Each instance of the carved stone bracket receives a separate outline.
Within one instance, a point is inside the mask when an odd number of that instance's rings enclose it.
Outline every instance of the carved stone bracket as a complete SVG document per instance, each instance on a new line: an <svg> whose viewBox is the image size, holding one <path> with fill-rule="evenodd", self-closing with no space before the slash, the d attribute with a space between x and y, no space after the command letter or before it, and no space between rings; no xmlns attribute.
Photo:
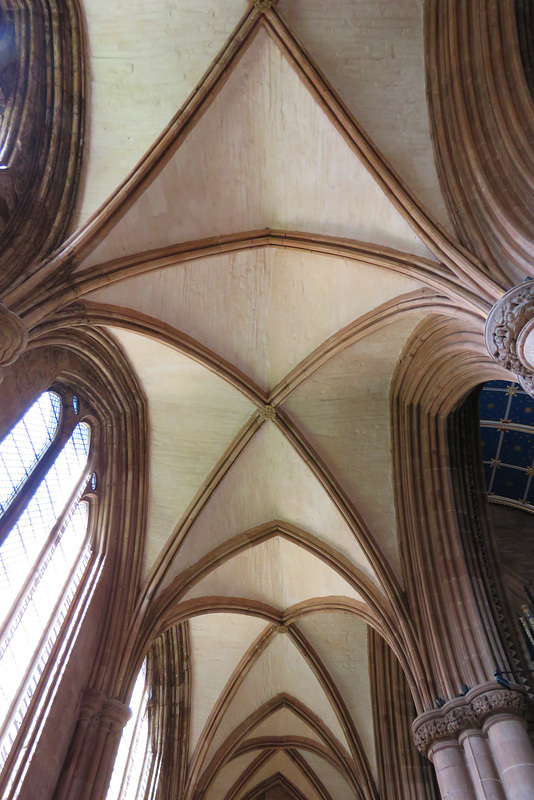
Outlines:
<svg viewBox="0 0 534 800"><path fill-rule="evenodd" d="M28 331L23 321L15 314L0 303L0 382L1 380L1 368L14 362L25 349L28 341Z"/></svg>
<svg viewBox="0 0 534 800"><path fill-rule="evenodd" d="M524 389L531 395L534 390L534 279L530 279L512 288L500 298L490 311L485 325L485 340L489 355L504 367L517 375Z"/></svg>
<svg viewBox="0 0 534 800"><path fill-rule="evenodd" d="M463 697L453 699L441 709L424 713L415 720L412 726L415 745L422 755L427 756L430 749L437 742L448 739L456 740L463 731L470 729L481 729L485 721L494 714L505 713L523 717L526 709L527 699L524 692L514 688L506 689L494 684L487 684L473 689Z"/></svg>

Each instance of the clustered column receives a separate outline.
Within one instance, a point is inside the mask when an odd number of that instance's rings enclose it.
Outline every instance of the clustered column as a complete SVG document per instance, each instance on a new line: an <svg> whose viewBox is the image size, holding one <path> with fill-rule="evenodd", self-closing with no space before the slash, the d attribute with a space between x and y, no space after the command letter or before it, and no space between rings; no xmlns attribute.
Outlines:
<svg viewBox="0 0 534 800"><path fill-rule="evenodd" d="M108 698L101 692L89 690L82 696L77 726L58 786L53 800L102 800L108 785L122 729L131 716L128 706L117 700Z"/></svg>
<svg viewBox="0 0 534 800"><path fill-rule="evenodd" d="M524 717L526 706L526 695L520 687L503 688L493 683L474 688L463 697L453 699L440 709L421 714L413 723L414 740L419 751L433 762L441 795L444 800L534 800L534 750L527 733Z"/></svg>

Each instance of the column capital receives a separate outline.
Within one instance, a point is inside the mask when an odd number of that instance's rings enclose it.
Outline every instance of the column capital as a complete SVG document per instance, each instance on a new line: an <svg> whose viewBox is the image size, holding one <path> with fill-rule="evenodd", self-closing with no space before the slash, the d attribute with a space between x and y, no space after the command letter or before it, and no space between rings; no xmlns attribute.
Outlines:
<svg viewBox="0 0 534 800"><path fill-rule="evenodd" d="M447 703L440 709L425 712L415 719L412 725L413 736L416 747L422 755L427 756L429 751L438 741L455 740L466 730L481 729L484 723L495 714L506 713L523 718L528 701L525 693L520 687L512 686L509 690L496 683L492 682L472 688L465 696L455 698Z"/></svg>
<svg viewBox="0 0 534 800"><path fill-rule="evenodd" d="M131 711L126 704L116 699L106 699L102 706L102 710L100 716L100 723L101 727L108 727L112 730L121 730L131 717Z"/></svg>

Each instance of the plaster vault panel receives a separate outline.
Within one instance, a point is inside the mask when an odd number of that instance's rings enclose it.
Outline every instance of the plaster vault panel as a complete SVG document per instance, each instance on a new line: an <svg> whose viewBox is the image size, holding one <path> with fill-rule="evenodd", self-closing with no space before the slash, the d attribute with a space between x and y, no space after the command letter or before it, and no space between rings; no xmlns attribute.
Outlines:
<svg viewBox="0 0 534 800"><path fill-rule="evenodd" d="M315 731L300 718L289 707L282 707L265 719L256 727L250 733L250 738L269 737L282 737L290 735L313 740L320 744L324 744L323 740L318 735Z"/></svg>
<svg viewBox="0 0 534 800"><path fill-rule="evenodd" d="M259 656L246 675L221 720L208 752L206 764L230 734L254 711L262 706L278 694L285 692L301 702L316 714L349 753L348 743L338 718L326 694L310 666L287 634L278 634Z"/></svg>
<svg viewBox="0 0 534 800"><path fill-rule="evenodd" d="M325 665L344 701L355 725L374 776L377 777L376 757L368 655L368 631L367 624L352 614L345 612L321 612L299 619L298 626Z"/></svg>
<svg viewBox="0 0 534 800"><path fill-rule="evenodd" d="M237 367L264 389L269 391L322 342L359 317L398 295L421 288L421 283L400 273L331 256L307 253L281 248L267 247L201 259L193 262L157 270L116 283L88 295L86 299L128 308L158 319L191 336Z"/></svg>
<svg viewBox="0 0 534 800"><path fill-rule="evenodd" d="M183 601L206 596L241 597L268 604L282 612L291 607L310 598L336 596L362 601L361 595L339 574L323 561L295 543L279 536L275 536L235 555L221 564L198 582L182 597Z"/></svg>
<svg viewBox="0 0 534 800"><path fill-rule="evenodd" d="M393 493L390 425L390 386L394 370L407 339L423 316L418 315L408 316L373 333L335 356L293 392L283 406L347 493L400 580L401 576Z"/></svg>
<svg viewBox="0 0 534 800"><path fill-rule="evenodd" d="M265 621L251 616L223 613L225 614L210 614L189 619L189 627L191 646L192 689L191 706L190 753L193 753L205 724L227 682L252 643L266 626Z"/></svg>
<svg viewBox="0 0 534 800"><path fill-rule="evenodd" d="M228 446L254 411L254 406L229 384L194 361L175 350L152 339L117 328L109 328L110 333L119 341L133 365L148 399L150 432L149 485L148 521L144 565L145 575L173 531L181 515Z"/></svg>
<svg viewBox="0 0 534 800"><path fill-rule="evenodd" d="M357 800L357 796L352 789L341 773L322 757L316 754L303 750L298 751L325 787L331 798L336 798L336 800Z"/></svg>
<svg viewBox="0 0 534 800"><path fill-rule="evenodd" d="M241 776L252 762L257 756L257 752L253 751L232 759L228 764L224 766L210 784L205 795L206 800L221 800L226 797L227 793Z"/></svg>
<svg viewBox="0 0 534 800"><path fill-rule="evenodd" d="M211 104L164 168L103 241L84 262L86 266L122 256L183 242L235 232L266 228L297 230L367 241L432 258L430 253L370 175L266 32L260 30Z"/></svg>
<svg viewBox="0 0 534 800"><path fill-rule="evenodd" d="M277 9L306 48L309 54L371 139L418 198L434 215L440 223L452 230L436 171L426 96L424 23L424 4L419 0L381 0L377 3L366 0L337 0L333 3L316 0L278 0Z"/></svg>
<svg viewBox="0 0 534 800"><path fill-rule="evenodd" d="M77 211L78 223L83 223L127 177L191 93L236 26L248 7L247 0L112 0L82 0L88 40L89 72L88 112L89 124L85 176Z"/></svg>
<svg viewBox="0 0 534 800"><path fill-rule="evenodd" d="M353 564L360 569L378 585L378 580L360 546L335 505L307 466L280 431L272 423L265 423L234 464L208 502L186 537L166 575L162 590L180 573L232 537L273 520L281 520L291 523L322 540L350 559Z"/></svg>

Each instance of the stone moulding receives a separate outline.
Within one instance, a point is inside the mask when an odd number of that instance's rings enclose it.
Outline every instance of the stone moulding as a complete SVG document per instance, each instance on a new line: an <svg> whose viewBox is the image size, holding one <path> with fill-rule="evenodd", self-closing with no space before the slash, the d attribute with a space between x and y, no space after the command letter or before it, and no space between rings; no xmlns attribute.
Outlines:
<svg viewBox="0 0 534 800"><path fill-rule="evenodd" d="M493 306L487 318L485 328L485 341L487 349L492 358L508 370L517 375L524 389L531 395L534 390L534 365L532 361L532 353L529 353L529 340L534 329L534 279L528 279L505 293Z"/></svg>
<svg viewBox="0 0 534 800"><path fill-rule="evenodd" d="M516 0L502 0L490 3L485 0L429 0L425 5L425 39L429 109L435 154L442 190L461 243L483 262L492 276L503 286L509 286L532 272L534 244L531 210L534 198L534 126L533 101L522 64L516 17Z"/></svg>
<svg viewBox="0 0 534 800"><path fill-rule="evenodd" d="M23 321L0 302L0 367L7 366L15 361L25 348L28 341L28 331Z"/></svg>
<svg viewBox="0 0 534 800"><path fill-rule="evenodd" d="M513 687L506 689L496 684L488 684L473 688L465 697L453 699L441 709L427 712L417 717L412 726L415 746L422 755L427 756L431 747L439 741L450 739L454 740L464 731L470 729L481 729L485 721L493 715L505 713L523 717L527 704L527 697L522 689Z"/></svg>

